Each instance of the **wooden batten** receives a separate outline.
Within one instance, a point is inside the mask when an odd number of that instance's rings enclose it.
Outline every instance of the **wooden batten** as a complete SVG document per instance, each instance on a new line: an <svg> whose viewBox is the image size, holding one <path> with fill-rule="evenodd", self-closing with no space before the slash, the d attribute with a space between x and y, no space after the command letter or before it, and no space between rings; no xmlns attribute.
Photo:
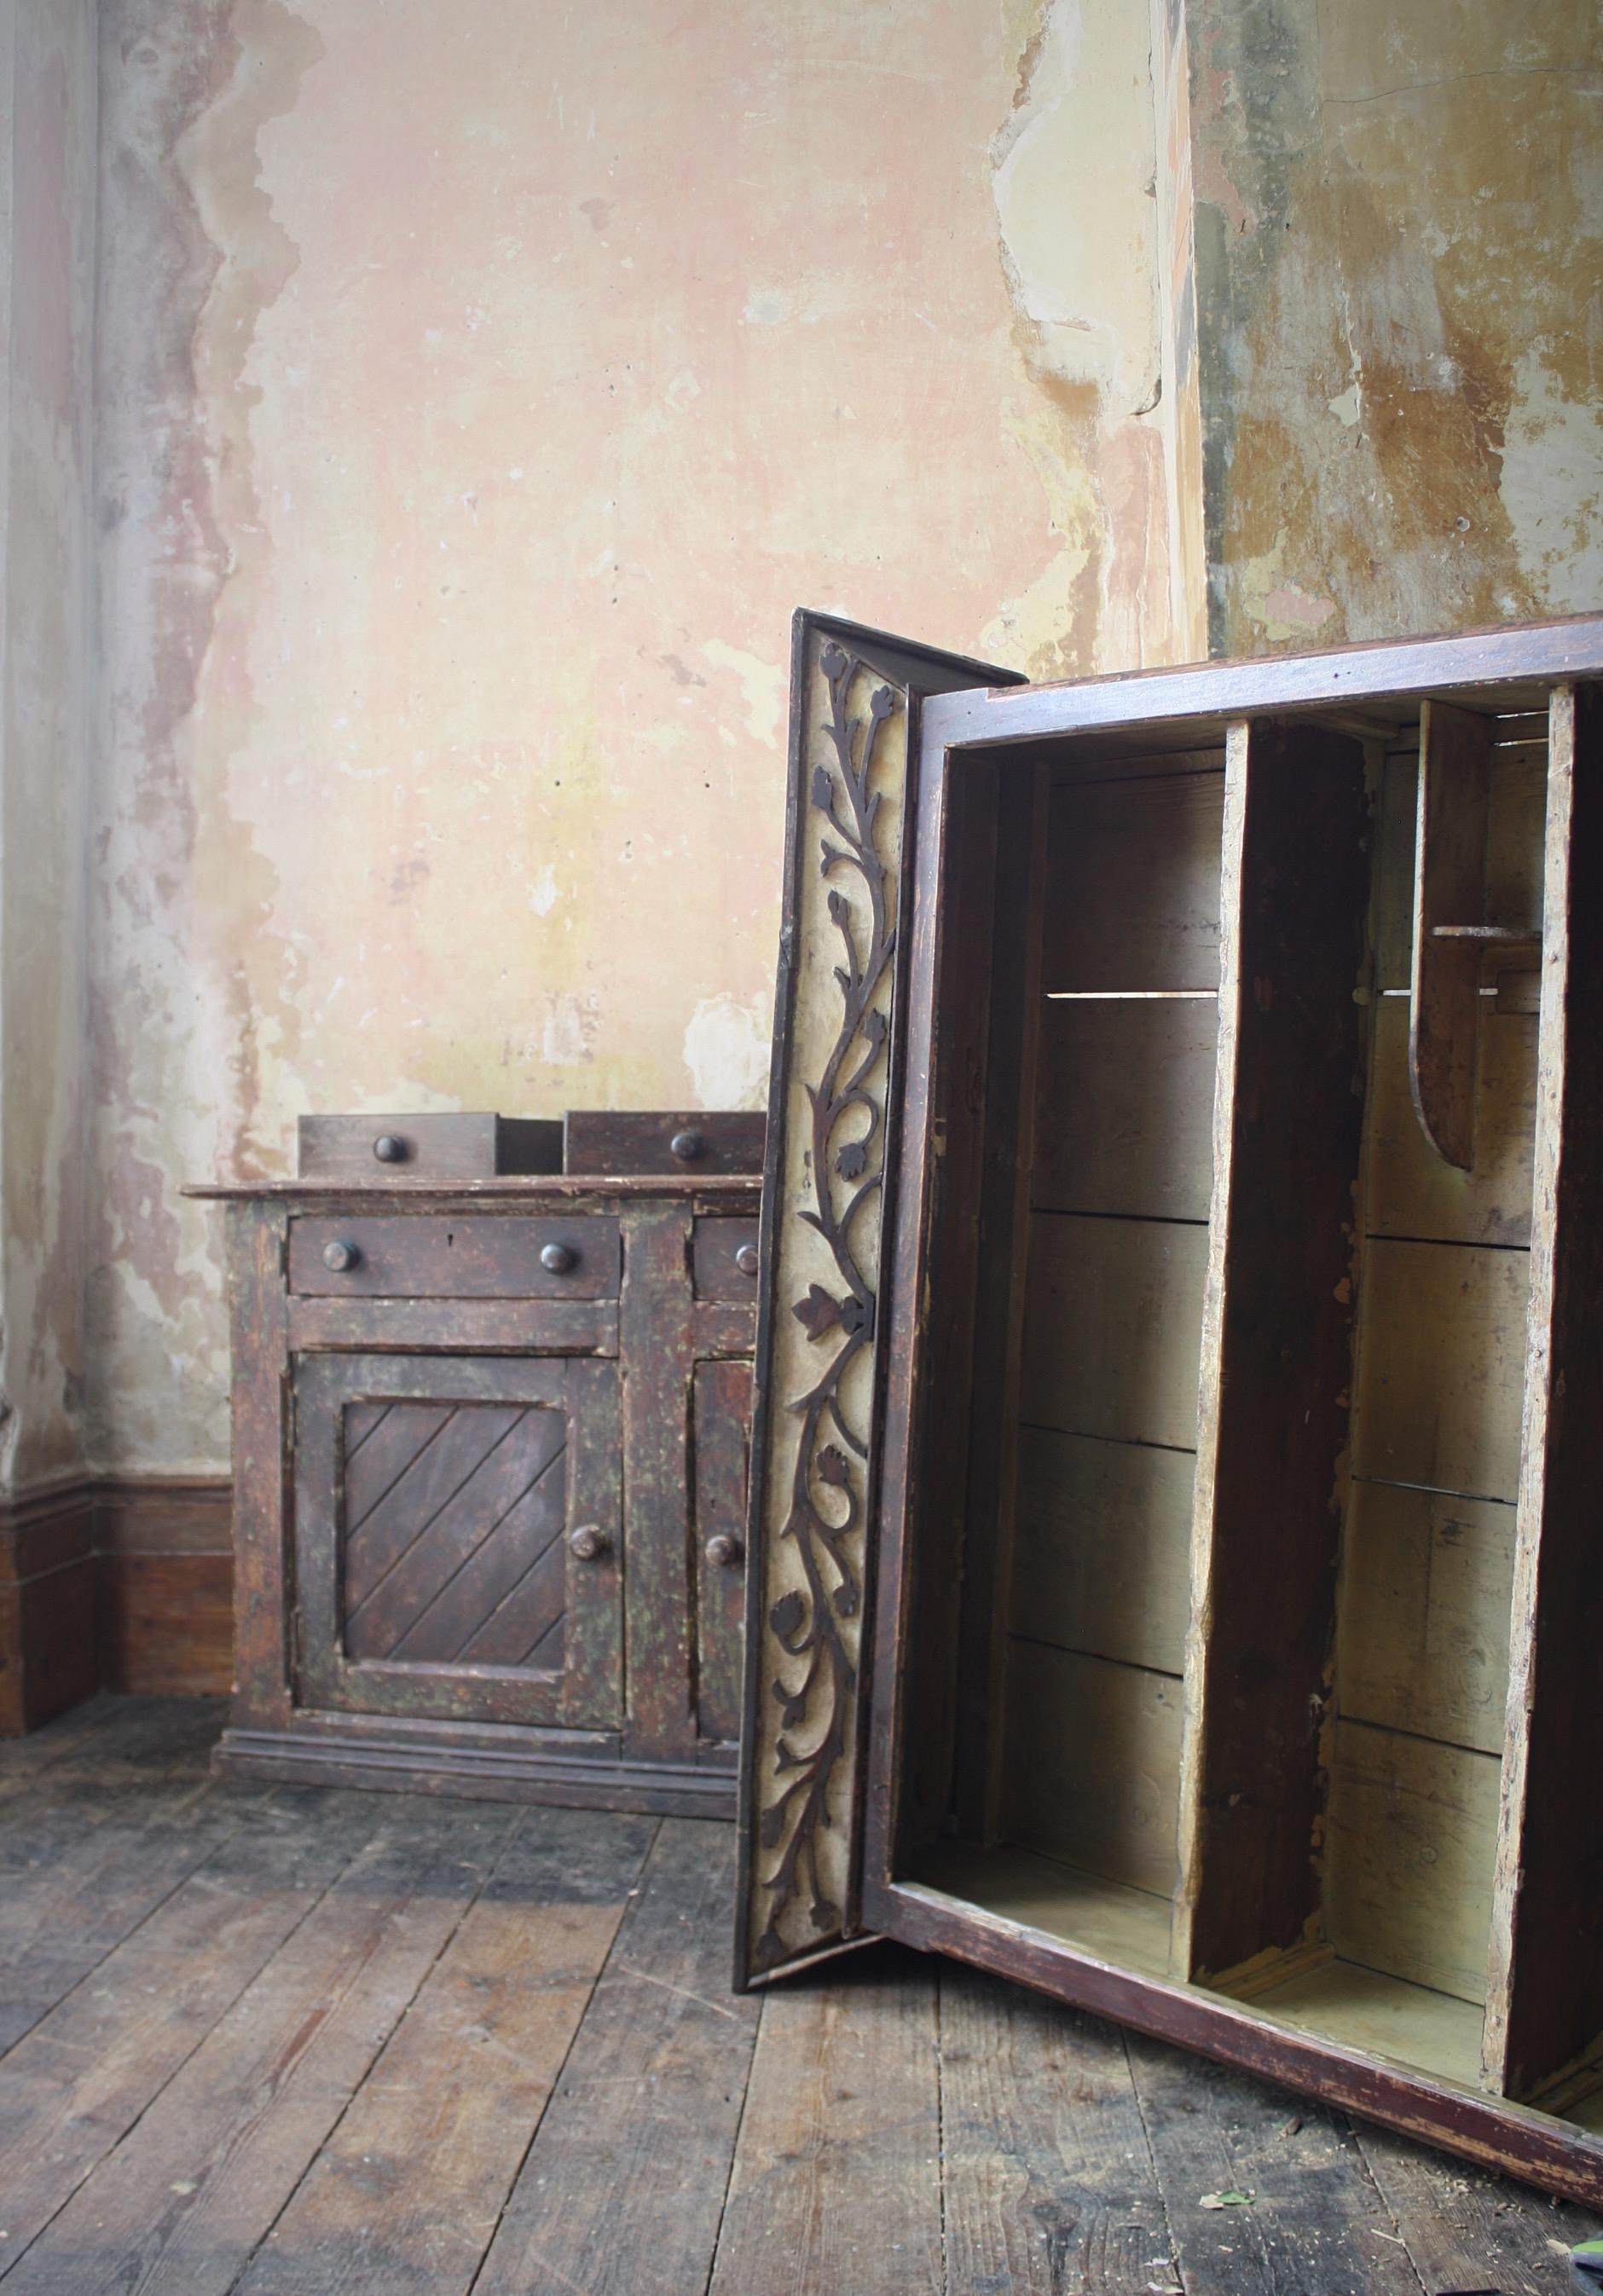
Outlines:
<svg viewBox="0 0 1603 2296"><path fill-rule="evenodd" d="M1314 1847L1321 1806L1321 1726L1328 1702L1351 1357L1350 1259L1361 1118L1360 979L1368 894L1365 755L1361 742L1323 728L1272 722L1233 726L1228 733L1214 1174L1204 1305L1180 1814L1181 1885L1176 1903L1173 1964L1178 1974L1221 1976L1270 1951L1300 1949L1319 1911Z"/></svg>
<svg viewBox="0 0 1603 2296"><path fill-rule="evenodd" d="M1419 1123L1436 1151L1450 1164L1467 1170L1473 1161L1482 949L1460 930L1482 918L1484 906L1491 720L1429 699L1422 704L1416 843L1410 1083Z"/></svg>
<svg viewBox="0 0 1603 2296"><path fill-rule="evenodd" d="M1593 2052L1603 2031L1603 1840L1594 1792L1603 1767L1603 1700L1598 1675L1603 1644L1603 1570L1599 1570L1598 1506L1603 1477L1603 712L1597 687L1556 687L1550 714L1541 1000L1539 1037L1529 1333L1514 1568L1513 1631L1483 2063L1484 2084L1518 2097L1540 2096Z"/></svg>

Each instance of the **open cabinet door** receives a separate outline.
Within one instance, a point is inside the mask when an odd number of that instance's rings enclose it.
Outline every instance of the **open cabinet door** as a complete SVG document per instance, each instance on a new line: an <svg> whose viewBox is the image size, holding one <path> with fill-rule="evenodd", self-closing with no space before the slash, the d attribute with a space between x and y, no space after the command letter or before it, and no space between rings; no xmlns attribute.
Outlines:
<svg viewBox="0 0 1603 2296"><path fill-rule="evenodd" d="M851 1940L859 1930L864 1664L874 1590L876 1468L887 1337L879 1322L880 1262L901 1078L898 1018L909 934L908 882L920 703L927 694L1022 684L1016 675L826 617L800 611L793 619L787 834L760 1246L761 1262L749 1501L746 1666L736 1983L742 1989Z"/></svg>

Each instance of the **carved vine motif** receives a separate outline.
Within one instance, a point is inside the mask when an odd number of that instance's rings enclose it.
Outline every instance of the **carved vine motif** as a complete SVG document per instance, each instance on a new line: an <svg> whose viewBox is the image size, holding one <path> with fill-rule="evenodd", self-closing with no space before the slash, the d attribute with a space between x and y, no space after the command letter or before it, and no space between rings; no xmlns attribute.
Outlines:
<svg viewBox="0 0 1603 2296"><path fill-rule="evenodd" d="M833 969L843 1003L839 1030L817 1082L810 1085L811 1203L797 1215L825 1241L834 1267L831 1283L815 1282L792 1308L813 1346L833 1349L811 1387L787 1406L800 1422L786 1516L778 1536L794 1543L803 1580L772 1603L767 1625L791 1668L779 1663L769 1692L781 1711L773 1775L784 1782L760 1816L760 1849L778 1855L760 1884L767 1894L764 1926L755 1950L759 1967L770 1967L788 1951L780 1930L789 1910L803 1902L815 1932L838 1928L843 1912L827 1896L819 1865L819 1833L831 1825L828 1794L848 1742L857 1674L856 1637L863 1589L847 1546L864 1521L869 1432L851 1425L843 1401L843 1382L874 1341L877 1276L876 1224L861 1220L881 1187L888 1018L875 1001L894 955L892 881L875 846L881 796L869 790L878 735L900 698L883 684L869 693L866 716L849 714L850 692L865 666L831 641L818 657L831 706L825 731L835 764L814 766L809 800L826 824L818 865L824 881L855 871L868 899L864 921L837 885L827 891L827 914L842 941L842 962Z"/></svg>

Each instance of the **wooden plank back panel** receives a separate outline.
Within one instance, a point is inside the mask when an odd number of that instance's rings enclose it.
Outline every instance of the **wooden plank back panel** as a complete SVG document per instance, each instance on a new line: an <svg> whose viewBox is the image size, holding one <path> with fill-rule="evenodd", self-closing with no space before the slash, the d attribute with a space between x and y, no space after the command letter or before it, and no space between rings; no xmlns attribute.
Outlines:
<svg viewBox="0 0 1603 2296"><path fill-rule="evenodd" d="M1488 771L1484 904L1487 922L1540 932L1542 920L1542 856L1547 753L1545 740L1510 740L1510 721L1494 721ZM1374 923L1377 986L1384 990L1407 990L1410 986L1414 862L1418 760L1412 752L1386 758L1378 810L1377 871ZM1527 721L1520 720L1512 728L1523 731Z"/></svg>
<svg viewBox="0 0 1603 2296"><path fill-rule="evenodd" d="M1361 1018L1352 993L1366 954L1369 816L1363 745L1322 728L1258 723L1230 728L1226 777L1219 1082L1195 1510L1181 1895L1176 1911L1176 1958L1187 1972L1224 1972L1267 1950L1292 1948L1318 1911L1312 1849L1320 1807L1319 1733L1328 1695L1351 1360L1351 1205L1360 1152Z"/></svg>
<svg viewBox="0 0 1603 2296"><path fill-rule="evenodd" d="M1207 1246L1206 1227L1163 1221L1101 1219L1038 1212L1032 1218L1020 1411L1024 1423L1077 1433L1191 1449L1196 1443L1198 1351Z"/></svg>
<svg viewBox="0 0 1603 2296"><path fill-rule="evenodd" d="M1529 1260L1526 1251L1377 1239L1366 1248L1362 1282L1363 1303L1353 1446L1353 1472L1360 1477L1513 1502L1517 1493Z"/></svg>
<svg viewBox="0 0 1603 2296"><path fill-rule="evenodd" d="M1180 1685L1171 1676L1014 1639L1010 1646L1006 1823L1010 1839L1112 1880L1168 1897L1175 1886L1181 1714Z"/></svg>
<svg viewBox="0 0 1603 2296"><path fill-rule="evenodd" d="M1599 1494L1603 1488L1603 709L1597 687L1555 690L1551 712L1528 1369L1515 1565L1510 1679L1485 2042L1485 2073L1516 2095L1532 2095L1598 2046L1603 2033L1603 1833L1595 1808L1597 1781L1603 1775L1603 1704L1597 1671L1603 1638L1603 1568L1599 1568Z"/></svg>
<svg viewBox="0 0 1603 2296"><path fill-rule="evenodd" d="M1422 1134L1411 1102L1408 1076L1408 999L1384 996L1375 1009L1365 1228L1369 1235L1524 1247L1529 1240L1538 1029L1533 1017L1500 1013L1491 1000L1483 1000L1475 1123L1475 1155L1470 1169L1459 1169L1434 1153Z"/></svg>
<svg viewBox="0 0 1603 2296"><path fill-rule="evenodd" d="M1496 1756L1343 1721L1336 1726L1331 1774L1324 1910L1327 1933L1339 1957L1476 2003L1484 1999L1500 1768Z"/></svg>
<svg viewBox="0 0 1603 2296"><path fill-rule="evenodd" d="M1195 1466L1188 1453L1063 1434L1028 1426L1020 1431L1018 1496L1011 1623L1014 1635L1177 1675L1181 1672L1188 1609L1188 1559Z"/></svg>
<svg viewBox="0 0 1603 2296"><path fill-rule="evenodd" d="M1337 1702L1343 1717L1499 1755L1502 1748L1507 1686L1515 1511L1509 1505L1382 1484L1354 1484L1345 1533L1337 1636Z"/></svg>
<svg viewBox="0 0 1603 2296"><path fill-rule="evenodd" d="M1117 992L1213 988L1218 981L1220 831L1222 816L1222 774L1189 772L1122 782L1081 784L1056 776L1050 808L1043 946L1043 984L1046 990Z"/></svg>
<svg viewBox="0 0 1603 2296"><path fill-rule="evenodd" d="M1208 1215L1218 1004L1210 996L1203 999L1077 1001L1046 999L1042 1004L1032 1201L1037 1209L1203 1221Z"/></svg>

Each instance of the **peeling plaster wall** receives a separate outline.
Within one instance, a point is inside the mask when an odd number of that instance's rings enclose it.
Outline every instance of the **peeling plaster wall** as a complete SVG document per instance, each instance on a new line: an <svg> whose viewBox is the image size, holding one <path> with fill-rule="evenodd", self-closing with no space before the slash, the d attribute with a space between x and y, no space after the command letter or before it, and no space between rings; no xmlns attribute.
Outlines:
<svg viewBox="0 0 1603 2296"><path fill-rule="evenodd" d="M47 1480L83 1464L83 1054L86 975L83 852L94 668L89 502L95 198L96 77L94 0L11 0L0 21L0 1491Z"/></svg>
<svg viewBox="0 0 1603 2296"><path fill-rule="evenodd" d="M507 0L103 0L98 508L104 656L92 882L96 1205L90 1293L95 1457L114 1466L207 1467L226 1456L225 1331L213 1218L179 1196L185 1179L283 1172L302 1110L760 1102L776 940L788 615L807 602L1055 676L1195 652L1201 586L1172 549L1174 420L1163 390L1167 261L1148 0L797 0L793 6L621 0L563 10Z"/></svg>
<svg viewBox="0 0 1603 2296"><path fill-rule="evenodd" d="M1603 599L1603 18L1595 0L1534 0L1514 11L1462 1L1190 0L1189 14L1211 626L1214 651L1242 652L1597 608Z"/></svg>

